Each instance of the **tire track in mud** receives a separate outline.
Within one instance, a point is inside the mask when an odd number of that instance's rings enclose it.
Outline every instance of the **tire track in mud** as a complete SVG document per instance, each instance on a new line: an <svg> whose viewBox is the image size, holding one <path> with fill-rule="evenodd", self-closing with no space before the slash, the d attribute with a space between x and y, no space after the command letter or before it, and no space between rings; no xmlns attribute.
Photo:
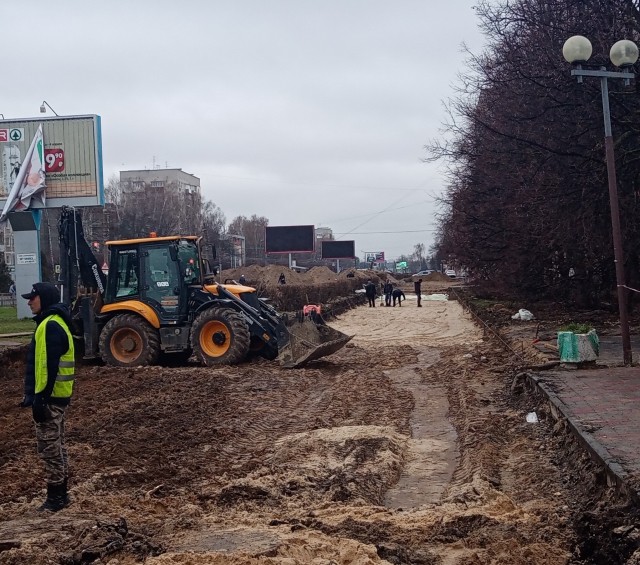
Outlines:
<svg viewBox="0 0 640 565"><path fill-rule="evenodd" d="M494 396L501 393L503 382L490 379L475 381L467 363L460 363L459 356L453 352L454 358L448 360L448 369L446 373L447 391L450 408L449 417L458 431L460 454L459 462L449 487L450 491L472 482L475 475L479 474L484 479L499 484L501 461L504 454L505 438L503 434L492 433L499 427L500 416L495 417L499 410L494 403Z"/></svg>
<svg viewBox="0 0 640 565"><path fill-rule="evenodd" d="M400 508L407 509L416 508L428 503L434 503L439 500L453 474L457 457L456 432L447 419L448 405L446 387L424 383L419 372L420 367L427 370L436 365L440 357L438 349L429 349L418 355L418 365L407 365L397 369L385 371L396 385L409 391L414 398L414 406L410 416L411 438L408 443L408 449L405 466L398 482L387 491L385 498L385 505L391 508Z"/></svg>

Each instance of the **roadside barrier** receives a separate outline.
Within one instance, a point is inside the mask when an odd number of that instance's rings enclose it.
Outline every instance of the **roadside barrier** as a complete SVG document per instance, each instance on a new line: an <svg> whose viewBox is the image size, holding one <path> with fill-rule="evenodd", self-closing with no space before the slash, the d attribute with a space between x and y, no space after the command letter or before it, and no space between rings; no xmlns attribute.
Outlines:
<svg viewBox="0 0 640 565"><path fill-rule="evenodd" d="M16 297L8 293L0 293L0 306L16 306Z"/></svg>

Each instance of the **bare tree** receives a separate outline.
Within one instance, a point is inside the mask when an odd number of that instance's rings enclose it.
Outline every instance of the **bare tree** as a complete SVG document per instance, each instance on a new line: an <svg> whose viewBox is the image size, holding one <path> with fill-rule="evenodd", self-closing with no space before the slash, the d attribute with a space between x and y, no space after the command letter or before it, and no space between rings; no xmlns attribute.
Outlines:
<svg viewBox="0 0 640 565"><path fill-rule="evenodd" d="M592 305L612 290L615 279L607 196L599 86L596 81L577 84L569 75L569 67L561 56L562 43L577 32L589 36L595 47L594 65L604 64L610 44L621 37L638 37L637 2L588 0L516 0L497 4L482 1L476 8L490 45L485 53L469 58L469 71L462 76L457 97L449 102L448 137L433 141L427 146L430 159L446 159L450 165L449 185L439 215L438 254L444 259L453 255L478 278L495 287L532 297L546 295ZM640 131L640 104L634 92L619 85L611 90L611 108L616 134L620 204L625 223L624 233L628 264L639 266L640 229L635 228L638 211L637 181L640 171L636 142Z"/></svg>
<svg viewBox="0 0 640 565"><path fill-rule="evenodd" d="M247 263L263 262L265 258L265 228L269 225L269 220L265 217L260 217L254 214L249 218L242 216L238 216L232 220L228 227L228 233L245 237L245 246L247 258Z"/></svg>
<svg viewBox="0 0 640 565"><path fill-rule="evenodd" d="M202 220L203 228L206 229L208 234L213 241L219 240L220 237L225 231L226 218L222 210L211 201L205 200L202 207Z"/></svg>
<svg viewBox="0 0 640 565"><path fill-rule="evenodd" d="M414 259L419 262L420 266L420 270L424 268L424 255L426 247L423 243L419 243L414 245L414 249L413 254Z"/></svg>

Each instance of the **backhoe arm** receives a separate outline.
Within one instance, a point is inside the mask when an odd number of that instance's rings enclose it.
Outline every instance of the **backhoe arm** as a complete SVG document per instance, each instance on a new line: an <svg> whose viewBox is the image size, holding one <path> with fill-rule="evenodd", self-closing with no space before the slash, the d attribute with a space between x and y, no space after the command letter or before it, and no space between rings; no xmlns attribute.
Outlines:
<svg viewBox="0 0 640 565"><path fill-rule="evenodd" d="M61 213L59 224L59 235L61 270L59 281L62 286L62 301L70 307L78 295L78 289L81 285L86 291L99 293L104 296L106 278L98 262L85 238L80 212L74 208L68 207L63 207Z"/></svg>

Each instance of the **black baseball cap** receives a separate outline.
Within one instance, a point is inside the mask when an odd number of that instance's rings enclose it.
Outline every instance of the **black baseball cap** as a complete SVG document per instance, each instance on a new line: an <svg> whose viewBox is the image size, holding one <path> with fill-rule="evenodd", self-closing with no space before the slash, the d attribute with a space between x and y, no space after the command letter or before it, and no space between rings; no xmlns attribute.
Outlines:
<svg viewBox="0 0 640 565"><path fill-rule="evenodd" d="M34 284L30 292L25 294L21 294L22 298L29 300L37 296L42 296L43 294L48 297L52 297L57 296L59 301L59 292L56 286L51 283L43 282L39 282Z"/></svg>

